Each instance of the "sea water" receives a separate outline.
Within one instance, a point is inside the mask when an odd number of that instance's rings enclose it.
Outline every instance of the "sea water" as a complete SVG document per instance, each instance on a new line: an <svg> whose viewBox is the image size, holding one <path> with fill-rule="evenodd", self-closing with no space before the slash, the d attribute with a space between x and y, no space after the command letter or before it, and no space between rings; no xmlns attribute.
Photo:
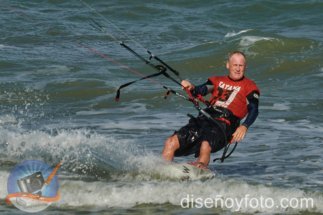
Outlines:
<svg viewBox="0 0 323 215"><path fill-rule="evenodd" d="M20 214L19 210L5 204L7 179L13 166L25 160L41 160L54 167L61 160L63 164L58 174L60 184L61 200L51 205L43 214L217 214L270 214L274 213L307 214L323 214L323 124L322 120L323 96L323 51L322 1L161 1L53 1L15 1L1 0L0 27L0 138L0 209L2 214ZM162 77L140 82L121 90L121 100L117 103L114 99L117 88L122 84L156 72L118 44L123 41L148 59L147 48L178 71L183 79L188 79L195 84L204 83L210 76L227 74L225 63L227 55L232 50L243 50L248 58L247 76L258 84L261 92L259 117L231 157L223 163L210 163L210 169L217 172L217 177L206 181L184 181L161 179L155 174L163 163L161 153L165 139L188 121L187 113L198 114L191 103L171 95L165 101L163 84L185 94L176 84ZM315 203L306 207L294 207L300 199L311 199ZM239 201L244 204L220 205L226 200ZM193 156L175 159L181 163L194 160ZM293 203L286 207L279 202L284 198ZM208 200L210 205L196 204L201 200ZM100 24L101 29L96 29L93 20ZM211 158L220 157L222 152L218 152Z"/></svg>

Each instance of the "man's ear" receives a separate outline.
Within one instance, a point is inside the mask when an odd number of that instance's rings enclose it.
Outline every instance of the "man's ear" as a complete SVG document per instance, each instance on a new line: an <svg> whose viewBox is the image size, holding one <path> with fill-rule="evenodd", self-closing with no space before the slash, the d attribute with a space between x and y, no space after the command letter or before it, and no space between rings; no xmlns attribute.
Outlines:
<svg viewBox="0 0 323 215"><path fill-rule="evenodd" d="M229 62L227 60L226 64L226 68L229 69Z"/></svg>

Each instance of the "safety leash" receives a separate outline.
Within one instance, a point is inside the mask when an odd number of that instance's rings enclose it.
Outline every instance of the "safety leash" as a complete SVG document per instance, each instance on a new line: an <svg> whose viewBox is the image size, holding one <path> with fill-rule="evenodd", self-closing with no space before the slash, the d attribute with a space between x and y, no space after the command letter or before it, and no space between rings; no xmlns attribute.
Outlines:
<svg viewBox="0 0 323 215"><path fill-rule="evenodd" d="M231 145L231 143L227 142L224 148L223 153L221 158L217 158L213 159L213 162L216 162L218 160L222 161L220 162L223 163L225 159L229 158L231 155L235 150L238 144L238 142L235 142L235 143L232 149L228 155L227 153Z"/></svg>

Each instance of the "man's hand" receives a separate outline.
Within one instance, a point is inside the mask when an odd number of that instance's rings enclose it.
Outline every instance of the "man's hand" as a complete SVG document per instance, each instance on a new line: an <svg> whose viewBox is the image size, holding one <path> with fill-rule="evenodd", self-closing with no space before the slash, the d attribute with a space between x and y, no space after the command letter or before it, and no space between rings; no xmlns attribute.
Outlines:
<svg viewBox="0 0 323 215"><path fill-rule="evenodd" d="M183 80L181 83L181 84L183 88L184 90L184 88L189 90L190 91L194 89L196 87L187 80Z"/></svg>
<svg viewBox="0 0 323 215"><path fill-rule="evenodd" d="M240 125L233 134L232 136L233 136L231 141L230 142L230 143L239 142L243 140L247 132L248 128L246 126L242 125Z"/></svg>

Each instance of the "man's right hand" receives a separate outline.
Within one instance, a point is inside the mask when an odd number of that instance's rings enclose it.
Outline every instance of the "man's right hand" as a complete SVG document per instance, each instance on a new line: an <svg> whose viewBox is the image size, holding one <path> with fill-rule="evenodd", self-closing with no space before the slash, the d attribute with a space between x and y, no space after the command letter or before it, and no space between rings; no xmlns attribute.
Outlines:
<svg viewBox="0 0 323 215"><path fill-rule="evenodd" d="M231 139L230 143L239 142L243 140L247 132L248 128L244 125L240 125L233 134L232 137L232 141Z"/></svg>
<svg viewBox="0 0 323 215"><path fill-rule="evenodd" d="M196 87L187 80L182 80L181 84L183 89L188 89L190 91L194 89Z"/></svg>

